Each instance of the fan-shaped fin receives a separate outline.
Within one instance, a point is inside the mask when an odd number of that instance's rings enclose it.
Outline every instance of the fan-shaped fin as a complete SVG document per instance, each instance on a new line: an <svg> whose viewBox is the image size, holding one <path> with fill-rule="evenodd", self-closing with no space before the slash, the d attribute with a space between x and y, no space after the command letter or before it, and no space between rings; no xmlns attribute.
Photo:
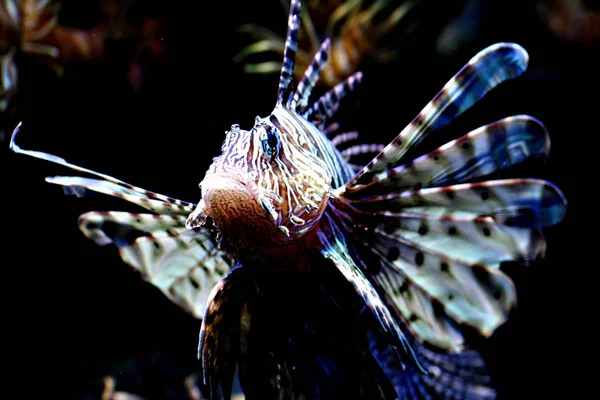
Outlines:
<svg viewBox="0 0 600 400"><path fill-rule="evenodd" d="M465 111L482 98L485 94L504 81L520 75L526 68L528 60L528 55L522 47L513 43L498 43L483 50L474 57L450 80L434 98L404 130L348 184L349 187L369 183L377 173L394 167L410 147L414 146L427 134L446 125L452 120Z"/></svg>
<svg viewBox="0 0 600 400"><path fill-rule="evenodd" d="M372 250L381 259L381 269L372 275L379 284L385 283L377 275L386 275L392 286L384 288L388 294L392 294L394 299L399 296L403 302L414 290L413 285L430 297L429 301L443 306L443 311L457 323L471 326L487 337L501 324L504 323L516 301L516 294L511 280L499 270L483 264L468 264L459 259L454 259L399 237L377 231ZM401 310L410 327L424 317L413 309ZM394 278L394 274L405 279ZM430 326L432 321L426 321Z"/></svg>
<svg viewBox="0 0 600 400"><path fill-rule="evenodd" d="M117 197L159 214L163 214L186 215L192 212L195 206L194 204L176 199L168 198L168 201L163 200L165 196L143 189L135 187L131 185L111 182L107 180L103 180L71 176L46 177L47 182L63 186L65 193L79 196L83 196L87 190L105 194L110 196Z"/></svg>
<svg viewBox="0 0 600 400"><path fill-rule="evenodd" d="M382 171L374 176L372 181L366 184L345 188L343 195L351 198L372 196L378 194L386 194L419 188L437 187L460 183L487 175L535 157L544 159L549 153L550 139L542 123L532 117L521 115L509 117L481 127L461 137L442 146L437 149L410 162L389 170Z"/></svg>
<svg viewBox="0 0 600 400"><path fill-rule="evenodd" d="M120 212L90 212L80 216L79 226L85 236L102 246L113 243L119 248L120 255L124 262L140 272L143 279L157 287L172 301L197 318L203 315L208 293L217 281L226 274L229 269L230 260L218 250L210 232L206 228L190 231L185 228L185 218L195 208L194 204L149 191L129 184L107 175L68 163L63 159L46 153L21 149L14 141L21 125L19 124L12 136L11 147L13 151L55 163L102 179L67 176L51 177L45 178L48 182L64 186L66 193L82 195L88 190L121 198L161 215Z"/></svg>
<svg viewBox="0 0 600 400"><path fill-rule="evenodd" d="M58 164L80 172L101 178L102 180L78 177L50 177L46 178L47 182L58 184L73 189L66 192L70 194L82 195L87 189L119 197L134 203L152 211L170 214L179 214L186 215L192 212L195 208L195 204L160 194L137 187L110 176L69 163L65 160L54 155L42 152L22 149L16 144L15 140L22 124L20 122L13 132L10 143L10 149L16 153L26 155Z"/></svg>
<svg viewBox="0 0 600 400"><path fill-rule="evenodd" d="M229 270L231 262L225 254L218 250L209 231L205 229L190 231L185 228L185 216L142 214L108 211L110 212L89 212L80 216L79 225L85 236L102 246L113 243L119 248L120 255L124 262L140 272L143 279L160 289L169 299L197 318L202 318L210 290Z"/></svg>
<svg viewBox="0 0 600 400"><path fill-rule="evenodd" d="M560 190L550 182L536 179L508 179L488 181L484 182L408 191L397 194L371 197L358 200L343 199L360 211L371 212L410 212L439 215L441 207L450 215L455 211L465 211L483 216L488 216L500 223L511 226L531 228L539 228L553 225L562 220L566 211L566 199Z"/></svg>
<svg viewBox="0 0 600 400"><path fill-rule="evenodd" d="M351 283L366 305L386 333L398 347L402 363L413 363L418 369L420 367L416 358L397 322L390 313L377 292L361 270L350 256L346 245L341 241L342 233L338 231L333 221L328 220L326 225L324 223L321 229L325 231L329 230L328 234L320 234L319 239L323 247L322 253L324 257L332 261L342 275ZM323 217L329 219L330 217L326 215Z"/></svg>

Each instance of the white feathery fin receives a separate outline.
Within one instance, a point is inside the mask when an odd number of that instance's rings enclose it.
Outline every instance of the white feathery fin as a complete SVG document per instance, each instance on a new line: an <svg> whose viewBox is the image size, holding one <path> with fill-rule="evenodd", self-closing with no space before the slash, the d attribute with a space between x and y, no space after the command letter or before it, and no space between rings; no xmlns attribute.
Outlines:
<svg viewBox="0 0 600 400"><path fill-rule="evenodd" d="M434 98L404 130L377 156L368 164L346 186L355 186L370 182L375 174L394 167L410 147L414 146L427 134L446 125L477 102L487 93L499 84L509 79L517 77L525 71L528 61L528 53L520 46L513 43L499 43L488 47L480 52L467 63L443 88Z"/></svg>
<svg viewBox="0 0 600 400"><path fill-rule="evenodd" d="M416 212L428 215L439 215L439 209L445 210L444 214L451 215L457 212L467 212L493 218L496 222L509 226L533 229L551 226L561 221L565 214L567 202L562 192L554 184L543 180L526 178L487 181L469 184L461 184L438 188L430 188L355 200L343 199L346 203L363 212Z"/></svg>
<svg viewBox="0 0 600 400"><path fill-rule="evenodd" d="M85 178L76 176L62 176L45 178L50 183L62 185L67 193L80 195L88 190L118 197L159 214L159 215L108 211L104 212L88 212L79 217L79 227L86 237L100 245L115 244L123 261L141 273L142 278L160 289L167 298L198 319L202 317L209 292L216 282L229 271L230 260L218 250L210 232L206 228L190 231L185 226L186 217L196 206L190 203L139 188L107 175L71 164L59 157L46 153L22 149L14 142L21 125L20 123L13 133L9 148L16 153L30 156L55 163L102 179Z"/></svg>
<svg viewBox="0 0 600 400"><path fill-rule="evenodd" d="M323 42L315 55L311 64L306 70L302 79L299 83L296 91L290 103L289 108L297 111L302 114L308 103L309 97L314 87L320 76L322 70L327 62L331 48L329 39L327 37Z"/></svg>
<svg viewBox="0 0 600 400"><path fill-rule="evenodd" d="M549 182L533 179L511 179L416 190L355 200L339 197L335 205L337 215L341 217L350 235L367 250L375 254L380 261L379 269L370 264L363 271L390 297L409 327L420 340L436 347L451 351L459 350L463 344L463 338L456 326L464 325L472 327L484 335L490 335L507 318L517 299L512 281L499 270L500 262L515 261L527 264L544 254L545 242L539 229L559 222L565 214L566 200L560 191ZM440 307L431 309L431 303Z"/></svg>
<svg viewBox="0 0 600 400"><path fill-rule="evenodd" d="M288 27L285 46L284 55L279 83L277 104L286 105L288 100L288 97L292 95L293 79L293 72L295 63L295 59L298 43L299 30L301 6L301 0L292 0L290 7L290 12L288 22Z"/></svg>
<svg viewBox="0 0 600 400"><path fill-rule="evenodd" d="M20 122L13 132L10 143L10 148L14 153L26 155L58 164L74 170L98 177L103 179L95 179L69 176L47 177L47 182L64 186L66 194L82 195L86 190L90 190L101 193L121 198L154 212L162 214L174 214L187 215L194 210L195 204L146 190L132 185L113 177L69 163L64 159L48 153L22 149L16 144L15 139L22 125Z"/></svg>
<svg viewBox="0 0 600 400"><path fill-rule="evenodd" d="M185 215L175 215L135 214L124 212L108 211L104 212L88 212L79 217L79 227L86 237L101 245L113 243L118 247L122 260L140 273L142 278L156 287L169 299L197 319L202 318L210 291L216 283L226 275L230 268L230 262L225 254L218 250L210 232L206 229L191 231L185 227Z"/></svg>
<svg viewBox="0 0 600 400"><path fill-rule="evenodd" d="M511 280L498 270L496 265L475 264L442 252L447 248L443 245L426 247L421 244L421 237L430 234L426 230L427 219L412 219L407 215L379 217L379 224L366 214L351 213L350 219L344 218L346 227L354 227L350 234L359 242L364 243L364 250L372 253L377 257L362 265L363 271L378 288L386 300L401 317L408 329L422 342L441 350L454 352L463 350L466 342L460 326L469 326L487 336L505 321L516 300L515 290ZM504 258L500 248L497 257L481 261L494 261L510 259L510 255ZM459 230L448 220L448 225L454 230ZM461 227L470 226L466 223L457 225ZM409 228L419 230L413 233ZM461 235L462 231L451 235ZM468 254L470 258L478 254Z"/></svg>
<svg viewBox="0 0 600 400"><path fill-rule="evenodd" d="M473 327L487 337L507 319L509 313L516 303L516 292L511 279L498 269L481 264L469 264L458 259L454 259L438 251L426 248L408 238L403 238L403 232L396 231L390 234L383 232L377 232L372 251L381 259L381 268L378 273L373 273L373 279L385 288L388 294L394 294L394 300L399 299L403 302L411 298L410 294L418 291L425 296L426 303L443 305L443 311L438 312L450 318L454 323ZM409 327L425 331L436 324L428 320L425 327L417 326L425 316L414 308L407 310L401 309ZM419 335L423 339L427 338L430 343L435 343L438 347L445 348L449 343L436 343L438 338ZM403 278L399 280L394 275L398 275ZM445 340L452 339L453 334ZM386 287L387 282L393 283Z"/></svg>

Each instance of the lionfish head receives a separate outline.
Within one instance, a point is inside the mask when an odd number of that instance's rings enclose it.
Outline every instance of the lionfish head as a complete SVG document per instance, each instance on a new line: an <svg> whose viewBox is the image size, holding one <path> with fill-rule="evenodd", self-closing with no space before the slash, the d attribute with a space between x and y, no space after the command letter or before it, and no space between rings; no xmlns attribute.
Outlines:
<svg viewBox="0 0 600 400"><path fill-rule="evenodd" d="M294 118L286 118L288 111L277 107L268 118L257 117L254 127L249 131L240 129L238 125L233 125L222 144L222 154L214 159L201 184L202 198L195 211L188 217L187 228L199 227L209 217L230 242L241 248L258 244L273 245L289 243L300 239L318 222L326 206L331 187L332 177L324 161L318 157L318 153L308 138L307 133L294 126Z"/></svg>

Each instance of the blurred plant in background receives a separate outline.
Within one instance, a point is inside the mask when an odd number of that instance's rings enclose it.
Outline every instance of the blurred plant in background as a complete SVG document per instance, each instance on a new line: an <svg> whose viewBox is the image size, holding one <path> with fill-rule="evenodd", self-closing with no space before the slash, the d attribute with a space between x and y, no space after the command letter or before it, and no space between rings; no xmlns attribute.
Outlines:
<svg viewBox="0 0 600 400"><path fill-rule="evenodd" d="M392 48L383 48L382 43L385 36L398 27L410 10L417 4L418 0L395 1L383 0L366 1L362 0L350 0L346 1L334 0L327 1L307 0L305 6L308 11L303 14L294 74L297 80L301 78L320 46L324 38L331 38L331 50L330 61L323 70L318 84L332 87L344 80L357 71L360 65L367 59L382 63L386 63L398 56L398 52ZM257 24L244 24L239 27L238 32L249 34L257 41L241 50L234 58L236 63L244 62L253 56L263 55L270 52L277 54L277 59L282 57L285 44L285 37ZM244 70L249 73L280 73L281 61L264 61L256 63L248 63L244 65ZM287 13L287 2L282 1Z"/></svg>
<svg viewBox="0 0 600 400"><path fill-rule="evenodd" d="M19 51L39 58L48 63L60 74L61 70L56 62L59 52L57 47L46 42L51 32L57 25L58 5L50 3L50 0L0 0L0 67L1 75L0 98L0 112L6 111L11 100L16 92L18 75L15 59L15 53Z"/></svg>

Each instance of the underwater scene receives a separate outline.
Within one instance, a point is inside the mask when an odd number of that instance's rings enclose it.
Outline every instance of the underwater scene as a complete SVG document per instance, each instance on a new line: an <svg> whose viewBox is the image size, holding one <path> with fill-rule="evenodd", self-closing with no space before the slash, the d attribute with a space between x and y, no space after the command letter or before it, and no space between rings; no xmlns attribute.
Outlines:
<svg viewBox="0 0 600 400"><path fill-rule="evenodd" d="M492 1L476 0L278 0L174 3L151 0L0 0L0 151L6 229L1 261L5 276L8 387L12 398L133 399L503 399L588 398L577 359L593 331L583 326L591 286L589 253L582 251L584 239L581 182L590 171L600 65L600 8L592 2L569 0Z"/></svg>

